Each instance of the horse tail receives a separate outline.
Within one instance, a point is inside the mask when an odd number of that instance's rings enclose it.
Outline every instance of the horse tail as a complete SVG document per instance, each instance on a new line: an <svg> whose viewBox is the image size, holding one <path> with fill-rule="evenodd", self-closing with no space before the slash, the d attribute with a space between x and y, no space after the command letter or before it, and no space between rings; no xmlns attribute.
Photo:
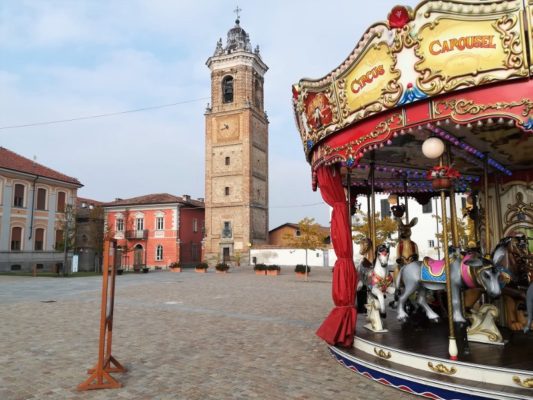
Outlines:
<svg viewBox="0 0 533 400"><path fill-rule="evenodd" d="M403 270L405 266L405 265L401 267L397 275L394 283L397 290L400 288L401 278Z"/></svg>

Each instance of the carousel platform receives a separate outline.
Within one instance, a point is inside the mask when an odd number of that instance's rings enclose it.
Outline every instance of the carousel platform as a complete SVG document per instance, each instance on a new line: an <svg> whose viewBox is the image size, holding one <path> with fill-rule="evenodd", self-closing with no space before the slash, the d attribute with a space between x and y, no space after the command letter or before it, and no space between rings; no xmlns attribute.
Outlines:
<svg viewBox="0 0 533 400"><path fill-rule="evenodd" d="M389 331L385 333L375 333L364 328L366 315L359 315L355 341L353 349L343 349L331 346L329 350L335 359L352 371L383 384L417 395L434 399L533 399L533 335L503 330L504 344L498 345L469 342L470 355L459 355L459 361L448 360L448 338L447 323L432 324L428 322L415 327L411 324L401 324L396 321L396 313L389 311L384 324Z"/></svg>

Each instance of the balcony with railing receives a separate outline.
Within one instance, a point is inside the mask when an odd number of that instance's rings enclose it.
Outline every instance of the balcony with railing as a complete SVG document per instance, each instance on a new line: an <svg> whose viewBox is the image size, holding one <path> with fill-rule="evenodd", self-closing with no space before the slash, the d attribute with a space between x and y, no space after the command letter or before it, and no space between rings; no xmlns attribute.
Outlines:
<svg viewBox="0 0 533 400"><path fill-rule="evenodd" d="M148 230L129 230L127 231L126 232L126 239L131 240L137 239L138 240L146 240L148 237Z"/></svg>

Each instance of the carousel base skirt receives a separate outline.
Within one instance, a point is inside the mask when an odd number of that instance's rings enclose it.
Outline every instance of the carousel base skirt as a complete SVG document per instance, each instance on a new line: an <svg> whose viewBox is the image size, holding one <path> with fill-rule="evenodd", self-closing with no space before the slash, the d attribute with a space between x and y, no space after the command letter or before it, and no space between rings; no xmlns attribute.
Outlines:
<svg viewBox="0 0 533 400"><path fill-rule="evenodd" d="M533 399L533 336L517 332L504 331L505 345L470 343L470 356L459 354L459 361L452 361L447 357L448 340L446 323L415 328L400 324L394 318L396 313L390 313L385 323L388 333L375 333L363 328L364 314L358 318L358 329L353 349L343 349L331 346L330 351L332 356L343 365L353 371L377 382L412 394L434 399Z"/></svg>

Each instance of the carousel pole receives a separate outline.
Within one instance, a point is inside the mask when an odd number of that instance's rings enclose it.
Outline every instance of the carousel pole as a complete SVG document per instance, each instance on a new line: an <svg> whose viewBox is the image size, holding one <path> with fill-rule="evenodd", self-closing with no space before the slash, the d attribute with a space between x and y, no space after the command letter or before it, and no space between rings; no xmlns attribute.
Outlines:
<svg viewBox="0 0 533 400"><path fill-rule="evenodd" d="M454 328L452 304L452 297L451 278L450 263L448 247L448 226L446 217L447 213L446 206L446 197L445 192L442 188L440 191L442 217L443 239L443 248L445 265L446 277L447 303L449 328L449 355L451 360L457 360L458 351ZM440 162L440 166L443 166L442 156Z"/></svg>
<svg viewBox="0 0 533 400"><path fill-rule="evenodd" d="M484 212L485 232L484 255L486 256L490 254L491 245L490 240L490 233L489 210L488 212L489 205L488 182L488 155L489 154L485 153L483 173L484 181Z"/></svg>
<svg viewBox="0 0 533 400"><path fill-rule="evenodd" d="M496 214L497 218L497 227L498 229L497 234L498 232L497 238L502 238L504 234L503 227L502 218L501 197L501 192L500 183L498 177L499 176L495 176L495 192L497 212Z"/></svg>
<svg viewBox="0 0 533 400"><path fill-rule="evenodd" d="M404 193L405 211L405 215L406 219L405 223L408 224L409 224L409 211L408 204L407 185L407 181L405 178L403 182L404 189Z"/></svg>
<svg viewBox="0 0 533 400"><path fill-rule="evenodd" d="M375 254L376 246L377 246L376 239L375 213L375 154L376 153L372 152L371 163L371 207L372 211L371 213L371 217L372 225L371 223L372 230L371 228L372 250L372 254Z"/></svg>
<svg viewBox="0 0 533 400"><path fill-rule="evenodd" d="M451 234L452 232L452 244L455 248L459 247L459 238L457 221L457 217L455 197L455 188L453 182L452 183L449 194L450 198L450 217L452 225ZM447 161L448 165L452 165L452 160L451 149L449 145L447 147Z"/></svg>
<svg viewBox="0 0 533 400"><path fill-rule="evenodd" d="M435 198L435 203L436 221L437 239L437 253L438 253L437 257L440 261L441 254L440 256L440 244L438 238L440 232L439 231L439 223L438 219L439 215L438 208L438 200L436 196Z"/></svg>

